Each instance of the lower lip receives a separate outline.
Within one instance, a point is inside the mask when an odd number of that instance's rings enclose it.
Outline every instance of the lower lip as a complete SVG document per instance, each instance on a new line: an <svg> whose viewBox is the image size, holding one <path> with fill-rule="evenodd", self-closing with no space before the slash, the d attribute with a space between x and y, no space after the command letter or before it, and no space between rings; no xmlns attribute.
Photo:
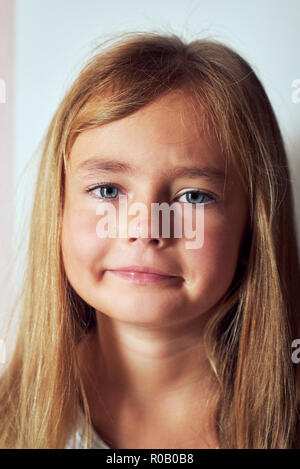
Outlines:
<svg viewBox="0 0 300 469"><path fill-rule="evenodd" d="M174 282L178 283L178 281L182 278L173 276L165 276L161 275L142 272L125 271L111 270L107 270L116 276L125 280L132 283L143 284L155 284L165 282L170 282L174 283Z"/></svg>

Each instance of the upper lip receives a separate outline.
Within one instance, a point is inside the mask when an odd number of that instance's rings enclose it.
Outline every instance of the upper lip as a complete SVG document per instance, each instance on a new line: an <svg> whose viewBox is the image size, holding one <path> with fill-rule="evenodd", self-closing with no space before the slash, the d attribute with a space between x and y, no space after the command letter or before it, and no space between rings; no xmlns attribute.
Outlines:
<svg viewBox="0 0 300 469"><path fill-rule="evenodd" d="M106 269L109 270L125 271L134 272L141 272L165 276L174 277L179 277L176 275L174 275L168 272L161 270L160 269L148 266L134 265L130 265L132 266L119 267L112 269Z"/></svg>

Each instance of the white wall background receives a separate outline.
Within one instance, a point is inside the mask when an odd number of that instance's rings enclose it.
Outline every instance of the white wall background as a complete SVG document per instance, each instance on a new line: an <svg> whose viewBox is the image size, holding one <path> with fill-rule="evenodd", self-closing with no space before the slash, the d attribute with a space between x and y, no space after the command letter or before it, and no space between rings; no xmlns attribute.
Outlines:
<svg viewBox="0 0 300 469"><path fill-rule="evenodd" d="M19 200L23 200L24 182L25 169L40 141L54 112L68 85L86 58L88 53L97 42L119 32L148 30L178 33L189 39L208 35L233 47L249 61L262 81L275 108L286 144L290 160L296 200L300 200L300 105L292 102L292 81L300 77L300 0L252 0L248 2L241 0L129 0L16 0L16 96L15 113L16 117L15 168L15 185ZM300 221L300 208L296 202L297 217Z"/></svg>
<svg viewBox="0 0 300 469"><path fill-rule="evenodd" d="M14 1L0 0L0 108L0 207L1 211L0 236L0 373L6 358L6 349L3 334L3 321L7 318L10 307L9 305L12 296L11 291L12 282L11 279L13 244L12 240L13 230L13 207L14 152L14 137L13 133L14 123L14 12Z"/></svg>

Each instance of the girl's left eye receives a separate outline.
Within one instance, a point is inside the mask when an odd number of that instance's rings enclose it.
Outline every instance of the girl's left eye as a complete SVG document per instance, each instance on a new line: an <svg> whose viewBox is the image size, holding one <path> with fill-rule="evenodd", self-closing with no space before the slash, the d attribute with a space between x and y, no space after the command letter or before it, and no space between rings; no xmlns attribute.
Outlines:
<svg viewBox="0 0 300 469"><path fill-rule="evenodd" d="M205 204L214 202L217 200L211 195L207 194L207 193L196 190L192 190L186 192L182 194L178 197L178 201L181 197L183 197L187 196L187 202L196 205L194 204ZM206 198L206 202L204 203L204 202Z"/></svg>
<svg viewBox="0 0 300 469"><path fill-rule="evenodd" d="M120 191L119 187L113 184L99 184L87 189L87 193L92 193L99 199L104 199L108 200L111 199L115 199ZM216 200L212 195L196 190L192 190L184 193L177 197L179 201L179 199L186 196L187 198L187 203L196 204L203 204L206 198L205 204L215 202ZM96 191L100 191L100 195L96 195Z"/></svg>

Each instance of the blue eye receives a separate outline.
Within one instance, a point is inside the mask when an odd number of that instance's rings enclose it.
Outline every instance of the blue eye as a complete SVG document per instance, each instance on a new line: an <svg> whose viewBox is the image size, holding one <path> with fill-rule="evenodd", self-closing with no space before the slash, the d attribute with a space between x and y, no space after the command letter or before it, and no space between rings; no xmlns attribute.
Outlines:
<svg viewBox="0 0 300 469"><path fill-rule="evenodd" d="M194 191L189 191L179 196L178 200L182 197L187 196L188 202L187 200L188 203L197 204L203 204L205 198L209 201L205 204L213 202L216 200L212 196L200 191L192 190Z"/></svg>
<svg viewBox="0 0 300 469"><path fill-rule="evenodd" d="M87 192L95 194L96 198L109 200L110 199L114 199L117 197L119 189L117 186L110 184L104 184L100 185L101 184L98 185L88 189ZM96 191L100 191L100 195L96 195Z"/></svg>

